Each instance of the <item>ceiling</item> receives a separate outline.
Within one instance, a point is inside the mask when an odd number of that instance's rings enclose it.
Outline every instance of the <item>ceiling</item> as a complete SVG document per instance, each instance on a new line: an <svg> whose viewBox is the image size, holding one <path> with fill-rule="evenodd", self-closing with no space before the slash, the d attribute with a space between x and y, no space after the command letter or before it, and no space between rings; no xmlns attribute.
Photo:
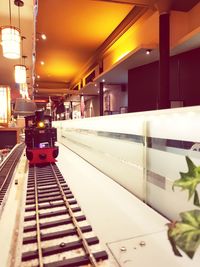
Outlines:
<svg viewBox="0 0 200 267"><path fill-rule="evenodd" d="M198 0L175 0L171 2L173 3L172 4L171 9L181 11L188 11L193 7L200 1Z"/></svg>
<svg viewBox="0 0 200 267"><path fill-rule="evenodd" d="M40 37L36 43L36 86L38 86L38 92L42 88L53 89L66 88L70 87L73 80L82 71L83 67L93 55L97 49L122 21L131 10L133 6L129 4L110 3L101 1L85 0L50 0L44 1L40 0L39 3L37 21L37 32L46 34L47 38L44 42ZM45 65L40 65L41 61L44 61ZM39 75L39 80L37 77Z"/></svg>
<svg viewBox="0 0 200 267"><path fill-rule="evenodd" d="M76 82L77 78L81 76L87 69L89 61L91 64L98 60L98 57L119 35L131 21L137 20L137 16L138 12L145 12L148 8L155 9L157 2L164 3L172 0L25 0L24 5L20 10L21 27L22 35L26 37L23 47L23 54L27 56L26 63L28 70L28 83L36 99L46 99L50 96L61 96L67 93L72 93L75 91L70 90ZM110 81L115 77L119 77L118 73L120 72L121 82L127 81L127 69L142 64L158 59L158 55L157 51L151 54L149 58L144 57L144 46L131 54L129 58L125 58L111 69L99 77L104 76ZM18 88L14 82L13 67L20 60L12 60L3 58L0 52L0 84L7 84L11 86L13 92L18 92ZM200 1L198 0L173 0L171 6L173 10L187 11ZM9 11L8 0L1 0L0 19L0 27L9 23ZM18 9L14 4L14 0L10 0L12 4L12 24L18 27ZM175 49L174 52L184 51L185 47L189 48L191 44L187 42L186 46L183 45ZM41 37L42 32L48 37L45 41ZM34 9L34 3L38 3L38 10ZM36 57L35 65L33 62L34 54ZM195 38L192 42L193 47L195 47ZM134 65L131 60L134 55ZM42 60L45 65L40 65ZM34 72L34 80L31 79ZM36 15L36 20L34 17L34 11ZM93 90L89 87L89 92ZM34 28L36 21L36 30Z"/></svg>
<svg viewBox="0 0 200 267"><path fill-rule="evenodd" d="M87 68L87 64L89 60L93 63L94 55L98 56L105 46L111 42L117 28L124 23L127 17L137 8L143 9L155 7L156 2L170 2L170 0L85 0L38 0L38 14L36 24L36 30L38 34L36 45L36 65L35 96L39 98L44 98L45 96L57 94L59 96L68 92L67 89L72 88L76 81L76 78L81 76ZM127 81L127 67L133 67L139 64L132 64L129 58L129 64L124 63L119 66L114 67L114 71L110 71L104 75L110 82L115 76L114 82L123 82ZM176 10L187 11L191 9L200 0L191 0L187 1L177 0L172 0L171 8ZM158 59L158 53L151 54L148 58L144 57L144 53L137 51L137 54L133 54L138 58L133 62L149 62ZM39 37L41 33L45 33L47 37L46 42ZM95 89L89 86L83 90L87 93ZM44 61L44 65L41 65L41 61Z"/></svg>

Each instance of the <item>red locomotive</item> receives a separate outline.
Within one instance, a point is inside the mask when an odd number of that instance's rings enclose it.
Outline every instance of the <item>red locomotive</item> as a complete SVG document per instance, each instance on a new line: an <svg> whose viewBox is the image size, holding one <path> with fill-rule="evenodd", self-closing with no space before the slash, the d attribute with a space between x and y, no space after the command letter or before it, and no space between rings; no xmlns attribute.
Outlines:
<svg viewBox="0 0 200 267"><path fill-rule="evenodd" d="M53 127L52 126L52 120L51 116L47 115L44 115L44 110L40 110L35 112L35 115L27 116L25 118L25 135L26 153L27 159L28 159L30 164L32 164L54 163L57 160L55 159L58 155L58 147L54 145L57 140L57 129Z"/></svg>

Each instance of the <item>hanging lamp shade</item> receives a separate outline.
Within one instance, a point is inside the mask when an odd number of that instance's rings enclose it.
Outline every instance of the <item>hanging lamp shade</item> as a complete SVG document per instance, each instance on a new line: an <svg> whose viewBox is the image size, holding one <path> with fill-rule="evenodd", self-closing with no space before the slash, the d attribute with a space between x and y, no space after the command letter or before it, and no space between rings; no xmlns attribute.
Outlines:
<svg viewBox="0 0 200 267"><path fill-rule="evenodd" d="M2 37L2 42L3 56L7 58L13 59L17 59L20 58L20 42L21 44L20 30L17 28L13 26L4 26L1 31Z"/></svg>
<svg viewBox="0 0 200 267"><path fill-rule="evenodd" d="M20 93L23 99L30 99L28 93L28 87L27 83L21 83L20 85L19 83Z"/></svg>
<svg viewBox="0 0 200 267"><path fill-rule="evenodd" d="M24 65L15 65L15 82L20 84L23 83L23 84L26 83L26 66Z"/></svg>

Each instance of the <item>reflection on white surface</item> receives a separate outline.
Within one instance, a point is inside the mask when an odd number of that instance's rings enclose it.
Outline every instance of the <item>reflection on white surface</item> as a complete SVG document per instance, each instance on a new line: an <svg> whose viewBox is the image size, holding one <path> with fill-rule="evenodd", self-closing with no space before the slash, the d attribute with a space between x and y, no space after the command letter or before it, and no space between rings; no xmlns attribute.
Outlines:
<svg viewBox="0 0 200 267"><path fill-rule="evenodd" d="M108 245L118 262L120 266L133 267L149 267L153 266L158 267L170 267L168 266L177 267L191 267L198 266L200 259L200 255L196 255L193 260L189 259L187 256L179 257L172 256L172 250L167 237L166 231L162 231L156 233L138 236L125 240L120 240L120 241L108 244Z"/></svg>
<svg viewBox="0 0 200 267"><path fill-rule="evenodd" d="M199 258L198 251L192 262L188 257L178 258L172 252L167 236L167 229L166 224L168 221L163 217L108 177L85 161L77 155L62 145L59 145L60 152L58 158L58 166L61 171L74 195L92 227L99 239L103 248L109 253L109 266L114 267L124 266L137 267L170 267L199 267ZM146 246L140 246L141 241L145 242ZM120 251L122 247L126 248L125 252Z"/></svg>
<svg viewBox="0 0 200 267"><path fill-rule="evenodd" d="M59 121L54 123L58 130L58 140L85 159L139 198L143 200L147 198L147 202L154 208L170 219L175 220L180 212L194 207L192 203L187 201L186 194L177 189L174 193L171 187L174 181L180 178L180 172L187 172L186 155L198 166L200 165L200 153L197 148L200 141L200 106L195 107L181 108L146 112L132 113L111 116L88 118L83 120ZM160 186L160 180L162 180L164 186ZM149 173L155 177L148 177ZM147 141L147 147L144 146ZM200 187L198 191L200 194Z"/></svg>

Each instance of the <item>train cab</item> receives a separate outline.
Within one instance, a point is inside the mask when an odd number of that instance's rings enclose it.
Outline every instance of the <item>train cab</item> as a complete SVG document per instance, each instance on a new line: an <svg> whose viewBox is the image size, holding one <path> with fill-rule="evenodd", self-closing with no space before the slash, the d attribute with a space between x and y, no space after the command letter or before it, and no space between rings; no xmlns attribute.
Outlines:
<svg viewBox="0 0 200 267"><path fill-rule="evenodd" d="M52 120L51 116L47 115L45 115L43 110L35 111L35 115L27 116L25 118L25 136L26 152L27 160L28 158L30 164L52 163L56 161L55 159L58 155L58 148L55 144L57 140L57 129L53 127L52 126Z"/></svg>

